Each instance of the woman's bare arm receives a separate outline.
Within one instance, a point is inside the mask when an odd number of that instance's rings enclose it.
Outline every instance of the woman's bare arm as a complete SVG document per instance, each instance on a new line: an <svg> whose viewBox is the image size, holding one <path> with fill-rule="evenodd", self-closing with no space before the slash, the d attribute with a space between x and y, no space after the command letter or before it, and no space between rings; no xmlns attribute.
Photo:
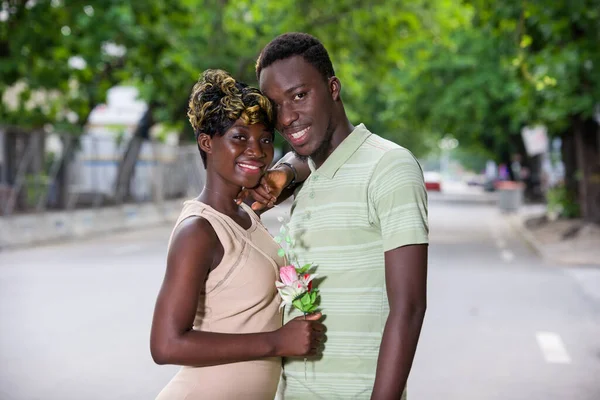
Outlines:
<svg viewBox="0 0 600 400"><path fill-rule="evenodd" d="M323 334L323 326L317 321L321 315L313 315L310 320L294 320L278 330L271 332L244 334L228 334L196 331L192 329L198 303L199 295L212 265L220 260L214 260L214 251L220 244L217 236L209 222L199 217L193 217L182 222L176 231L168 254L166 274L156 303L151 331L150 347L153 359L157 364L171 364L191 366L204 366L251 360L274 356L301 356L315 353L315 349Z"/></svg>

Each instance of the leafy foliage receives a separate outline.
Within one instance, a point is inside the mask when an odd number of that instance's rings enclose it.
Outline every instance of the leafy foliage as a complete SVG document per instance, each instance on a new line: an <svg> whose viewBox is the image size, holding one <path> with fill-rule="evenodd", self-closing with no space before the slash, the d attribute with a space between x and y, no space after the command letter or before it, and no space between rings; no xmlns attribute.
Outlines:
<svg viewBox="0 0 600 400"><path fill-rule="evenodd" d="M118 83L133 84L140 88L142 97L153 105L154 120L187 129L185 113L189 91L199 74L206 68L224 68L242 80L255 85L254 63L261 48L276 35L288 31L305 31L321 38L330 52L343 85L344 100L353 121L366 123L372 130L396 140L417 152L426 151L422 137L415 135L404 117L408 112L405 106L406 90L403 84L410 79L419 61L431 53L426 50L413 52L421 59L413 60L408 55L410 51L434 40L444 41L446 31L454 26L461 7L448 0L438 0L436 8L423 1L407 3L394 1L369 3L355 0L294 2L290 1L266 2L241 1L155 0L140 2L111 0L93 1L30 0L2 2L6 18L0 25L0 47L3 57L1 90L10 94L11 106L1 108L0 117L5 123L31 128L52 124L58 129L80 131L93 107L103 101L108 88ZM40 101L31 103L32 96Z"/></svg>
<svg viewBox="0 0 600 400"><path fill-rule="evenodd" d="M597 46L600 39L600 0L568 2L489 2L475 0L464 3L470 15L469 23L460 25L452 31L445 42L433 43L430 47L436 55L425 60L414 79L408 83L412 95L407 103L414 119L411 124L423 132L434 132L439 136L450 132L465 146L486 146L498 156L514 148L511 144L520 141L520 131L523 126L539 123L545 124L552 135L560 135L571 126L574 117L585 119L591 117L600 96L600 53Z"/></svg>
<svg viewBox="0 0 600 400"><path fill-rule="evenodd" d="M0 113L2 122L34 129L50 123L60 130L80 131L93 107L104 100L107 88L119 83L136 85L153 108L153 119L186 130L185 111L189 89L205 68L223 68L250 84L256 84L253 65L261 48L276 35L288 31L304 31L318 36L329 50L343 87L343 98L352 121L366 123L369 128L421 154L436 146L437 139L450 132L462 145L484 147L498 153L506 151L524 124L545 123L555 133L568 128L573 115L590 116L600 95L599 0L581 0L573 2L489 2L474 0L461 3L449 0L401 2L396 0L368 2L358 0L294 1L150 0L141 2L113 0L5 0L1 3L0 34L0 90L5 98Z"/></svg>

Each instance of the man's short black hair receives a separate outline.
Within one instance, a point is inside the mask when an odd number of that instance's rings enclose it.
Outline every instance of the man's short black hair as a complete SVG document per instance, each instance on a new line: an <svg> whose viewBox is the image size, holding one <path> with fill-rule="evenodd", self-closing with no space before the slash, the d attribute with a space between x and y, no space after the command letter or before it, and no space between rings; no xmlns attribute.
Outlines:
<svg viewBox="0 0 600 400"><path fill-rule="evenodd" d="M259 56L256 65L256 72L257 78L259 81L261 71L277 61L286 59L290 57L298 55L303 57L305 61L314 66L321 74L325 80L335 76L333 65L327 51L321 42L317 38L305 33L298 33L294 32L283 34L275 38L264 47Z"/></svg>

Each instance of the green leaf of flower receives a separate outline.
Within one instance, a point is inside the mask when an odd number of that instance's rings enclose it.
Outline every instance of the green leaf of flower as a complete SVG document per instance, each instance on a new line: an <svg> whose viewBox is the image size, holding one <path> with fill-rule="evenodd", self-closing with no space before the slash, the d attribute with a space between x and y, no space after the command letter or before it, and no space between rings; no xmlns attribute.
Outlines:
<svg viewBox="0 0 600 400"><path fill-rule="evenodd" d="M274 239L275 242L279 244L280 242L281 244L282 238L279 236L275 236Z"/></svg>
<svg viewBox="0 0 600 400"><path fill-rule="evenodd" d="M304 265L300 268L299 267L298 273L306 273L310 268L312 264L313 263L309 263Z"/></svg>
<svg viewBox="0 0 600 400"><path fill-rule="evenodd" d="M285 255L285 250L283 248L279 248L277 253L279 257L284 257Z"/></svg>
<svg viewBox="0 0 600 400"><path fill-rule="evenodd" d="M311 305L311 297L310 293L307 292L301 299L301 301L302 305L307 306Z"/></svg>
<svg viewBox="0 0 600 400"><path fill-rule="evenodd" d="M302 311L303 306L300 300L298 299L296 300L294 300L292 304L294 304L292 305L298 309L298 310Z"/></svg>

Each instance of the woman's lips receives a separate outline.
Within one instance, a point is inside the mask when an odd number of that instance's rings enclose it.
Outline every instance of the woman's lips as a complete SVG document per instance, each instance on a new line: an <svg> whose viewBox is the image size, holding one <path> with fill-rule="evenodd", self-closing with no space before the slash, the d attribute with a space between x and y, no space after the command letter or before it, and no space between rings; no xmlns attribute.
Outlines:
<svg viewBox="0 0 600 400"><path fill-rule="evenodd" d="M264 166L264 163L263 165L259 164L240 162L236 163L240 169L245 172L255 174L259 174L261 173Z"/></svg>

